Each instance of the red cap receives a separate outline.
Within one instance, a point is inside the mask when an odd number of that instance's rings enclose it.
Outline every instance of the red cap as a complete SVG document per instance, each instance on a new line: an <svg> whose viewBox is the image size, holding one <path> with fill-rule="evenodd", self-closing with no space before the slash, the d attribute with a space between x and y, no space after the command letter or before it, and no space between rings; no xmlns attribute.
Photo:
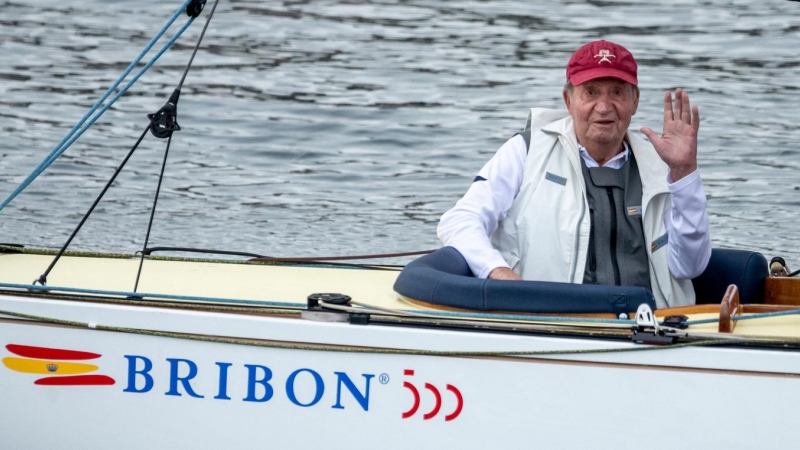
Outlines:
<svg viewBox="0 0 800 450"><path fill-rule="evenodd" d="M637 65L631 53L620 45L604 40L597 40L581 46L571 57L567 66L567 79L575 86L597 78L610 77L620 79L635 86L638 84L637 77Z"/></svg>

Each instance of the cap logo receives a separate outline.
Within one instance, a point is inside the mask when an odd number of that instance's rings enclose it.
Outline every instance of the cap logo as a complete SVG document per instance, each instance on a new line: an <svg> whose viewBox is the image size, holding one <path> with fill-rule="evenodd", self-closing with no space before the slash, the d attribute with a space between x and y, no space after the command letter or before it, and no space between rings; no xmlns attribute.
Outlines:
<svg viewBox="0 0 800 450"><path fill-rule="evenodd" d="M597 55L594 55L595 58L602 58L598 61L598 65L599 64L605 61L605 62L612 63L612 61L608 58L615 58L616 56L612 54L609 50L605 49L600 49Z"/></svg>

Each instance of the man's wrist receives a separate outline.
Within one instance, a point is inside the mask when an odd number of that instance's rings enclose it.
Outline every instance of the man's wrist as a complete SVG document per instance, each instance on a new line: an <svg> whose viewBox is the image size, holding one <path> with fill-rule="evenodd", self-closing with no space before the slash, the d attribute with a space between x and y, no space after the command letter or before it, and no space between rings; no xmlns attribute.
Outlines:
<svg viewBox="0 0 800 450"><path fill-rule="evenodd" d="M691 174L697 170L697 164L692 165L671 167L670 170L670 175L673 183L677 182L687 176Z"/></svg>
<svg viewBox="0 0 800 450"><path fill-rule="evenodd" d="M490 271L488 278L498 280L522 280L522 278L508 267L496 267Z"/></svg>
<svg viewBox="0 0 800 450"><path fill-rule="evenodd" d="M697 189L696 183L700 183L702 189L702 181L698 170L695 171L685 176L678 181L672 180L672 173L669 173L666 180L669 188L673 196L680 195L686 195Z"/></svg>

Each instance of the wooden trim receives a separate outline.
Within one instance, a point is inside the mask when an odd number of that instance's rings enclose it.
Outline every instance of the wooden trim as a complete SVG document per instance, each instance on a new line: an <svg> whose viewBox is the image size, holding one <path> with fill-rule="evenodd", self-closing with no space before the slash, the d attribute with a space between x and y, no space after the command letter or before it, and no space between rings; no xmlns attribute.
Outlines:
<svg viewBox="0 0 800 450"><path fill-rule="evenodd" d="M776 277L769 277L765 280L764 297L764 303L775 305L800 305L800 278Z"/></svg>
<svg viewBox="0 0 800 450"><path fill-rule="evenodd" d="M719 333L732 333L736 325L735 316L743 312L740 307L740 300L737 286L733 284L730 284L727 289L720 306L719 319L719 325L718 329Z"/></svg>

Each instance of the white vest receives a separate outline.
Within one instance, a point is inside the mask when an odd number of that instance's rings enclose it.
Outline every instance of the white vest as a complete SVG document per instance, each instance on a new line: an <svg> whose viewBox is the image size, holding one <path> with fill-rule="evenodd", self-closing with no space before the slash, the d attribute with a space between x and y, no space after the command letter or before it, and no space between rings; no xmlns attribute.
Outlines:
<svg viewBox="0 0 800 450"><path fill-rule="evenodd" d="M524 279L529 280L582 283L585 269L590 233L590 218L578 147L572 119L566 111L532 108L529 113L527 126L531 128L531 139L520 190L506 216L491 237L491 241L514 271ZM666 230L663 218L671 203L671 196L666 180L669 169L649 143L628 132L626 137L636 158L643 187L642 210L643 226L650 266L651 286L658 308L695 305L695 296L691 280L678 280L671 275L667 262Z"/></svg>

